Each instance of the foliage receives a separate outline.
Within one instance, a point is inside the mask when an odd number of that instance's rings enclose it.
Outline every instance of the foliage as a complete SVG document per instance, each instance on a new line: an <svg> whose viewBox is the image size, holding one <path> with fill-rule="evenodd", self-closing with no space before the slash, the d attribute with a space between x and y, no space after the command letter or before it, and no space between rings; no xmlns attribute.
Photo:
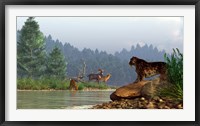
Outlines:
<svg viewBox="0 0 200 126"><path fill-rule="evenodd" d="M164 61L163 54L164 56L165 51L160 51L155 47L152 46L154 45L145 45L141 47L139 44L135 46L132 46L130 51L124 49L121 51L117 52L114 54L110 54L107 52L103 51L99 51L98 49L94 50L86 48L85 47L82 51L68 43L63 44L61 41L52 39L51 35L45 37L46 44L46 48L47 52L51 52L51 51L56 45L61 50L64 55L67 62L68 62L67 67L67 76L72 77L79 75L79 71L83 69L83 63L85 63L86 69L84 70L85 76L84 75L84 80L88 80L87 75L91 74L92 73L97 73L98 68L100 68L104 70L104 75L106 75L109 73L113 76L106 82L110 85L123 85L127 83L133 82L136 78L136 74L134 68L130 68L128 64L129 61L132 56L137 56L148 61Z"/></svg>
<svg viewBox="0 0 200 126"><path fill-rule="evenodd" d="M158 93L158 95L163 96L161 97L166 97L170 98L174 100L181 101L183 101L183 90L178 86L173 84L171 85L167 85L169 86L160 89Z"/></svg>
<svg viewBox="0 0 200 126"><path fill-rule="evenodd" d="M165 52L163 51L158 51L158 49L152 45L145 45L141 47L138 43L136 46L132 46L130 51L124 49L114 54L110 54L104 51L99 51L98 49L94 50L89 49L85 48L81 50L69 44L71 42L64 44L58 40L53 40L51 36L45 37L45 43L40 45L45 45L45 49L47 54L52 53L55 47L59 48L59 49L64 56L65 62L67 62L67 69L54 67L49 67L57 62L53 61L49 61L51 56L42 56L42 58L36 56L32 57L25 52L30 52L28 47L25 42L29 45L33 44L34 46L37 42L22 41L26 33L33 34L28 36L27 38L36 36L34 30L31 30L26 32L22 31L25 26L28 27L26 22L21 31L17 31L18 48L17 65L18 77L30 77L37 78L41 77L46 74L53 77L63 78L64 74L64 70L68 77L74 77L79 75L80 71L85 75L83 79L88 81L87 75L93 73L97 73L98 68L105 70L103 75L111 74L112 76L107 83L110 85L121 85L132 82L136 79L136 75L135 70L129 67L128 63L130 59L133 55L139 57L148 61L163 61L163 56ZM37 34L36 38L40 38L42 33L39 30L39 25L34 20L35 19L30 17L31 18L26 21L33 22L38 25L37 29L41 34ZM38 56L40 55L45 55L45 51L41 49L42 53L37 52ZM59 72L60 77L52 71L60 71L57 69L61 69L60 74ZM24 43L23 47L20 43ZM26 48L23 51L22 48ZM62 58L57 60L63 60ZM83 62L84 64L85 67L83 67ZM64 66L63 64L59 66ZM52 60L55 58L51 58ZM36 72L37 70L38 68L38 72ZM46 60L46 65L45 63Z"/></svg>
<svg viewBox="0 0 200 126"><path fill-rule="evenodd" d="M98 89L106 89L110 88L107 84L103 83L92 82L88 82L86 83L80 82L79 84L78 82L78 87L79 85L78 89L81 90L85 88Z"/></svg>
<svg viewBox="0 0 200 126"><path fill-rule="evenodd" d="M64 79L66 75L66 63L63 55L58 47L55 47L52 51L47 58L47 63L46 61L47 66L46 73L49 77L60 78L60 79Z"/></svg>
<svg viewBox="0 0 200 126"><path fill-rule="evenodd" d="M83 83L82 83L78 85L78 90L83 90L85 88Z"/></svg>
<svg viewBox="0 0 200 126"><path fill-rule="evenodd" d="M21 79L17 79L17 89L24 90L48 90L52 89L59 90L67 90L69 86L69 81L61 80L62 79L50 78L45 78L37 79L27 78L23 78Z"/></svg>
<svg viewBox="0 0 200 126"><path fill-rule="evenodd" d="M43 32L40 32L38 23L35 21L33 17L29 17L26 21L25 24L21 30L18 40L17 45L17 67L18 77L28 77L35 78L39 77L43 74L45 67L43 64L44 64L45 58L45 52L44 37L42 33Z"/></svg>
<svg viewBox="0 0 200 126"><path fill-rule="evenodd" d="M160 94L163 96L167 96L178 100L182 100L183 98L183 55L184 54L180 53L179 49L173 49L173 54L172 52L171 57L167 57L165 53L164 57L167 63L167 69L168 67L167 71L168 79L171 84L171 85L167 87L160 91Z"/></svg>
<svg viewBox="0 0 200 126"><path fill-rule="evenodd" d="M52 90L50 89L57 90L67 90L69 89L70 81L68 80L64 80L52 77L51 78L43 77L44 78L37 79L27 78L23 78L17 79L17 89L24 90ZM77 84L78 86L78 90L82 90L86 88L97 89L106 89L111 88L104 83L97 84L99 83L96 82L78 82Z"/></svg>
<svg viewBox="0 0 200 126"><path fill-rule="evenodd" d="M166 55L164 56L166 61L167 61L168 69L168 78L170 82L174 84L179 85L182 90L183 88L183 53L182 55L178 49L174 50L176 49L173 49L173 55L172 53L171 58L167 57Z"/></svg>

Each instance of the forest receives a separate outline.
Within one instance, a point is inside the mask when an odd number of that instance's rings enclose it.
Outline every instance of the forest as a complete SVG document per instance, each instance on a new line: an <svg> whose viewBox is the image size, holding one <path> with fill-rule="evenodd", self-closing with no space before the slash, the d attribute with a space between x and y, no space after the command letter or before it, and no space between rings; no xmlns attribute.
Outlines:
<svg viewBox="0 0 200 126"><path fill-rule="evenodd" d="M61 94L60 90L69 90L69 95L62 99L65 104L68 97L73 98L69 103L78 100L74 97L77 90L84 90L77 93L82 100L91 101L104 97L109 98L114 102L104 103L97 107L109 109L112 108L143 108L176 109L174 108L183 109L183 55L178 48L171 50L173 50L172 54L167 54L164 50L160 51L156 46L146 44L142 47L140 44L132 45L129 50L123 48L113 54L97 49L93 50L89 48L85 48L81 50L71 44L71 42L62 42L58 39L54 40L52 35L45 36L40 30L39 24L34 19L34 17L29 17L26 21L22 29L17 31L17 88L21 94L21 98L25 96L23 90L46 90L51 92L47 98L43 99L44 100L51 98L57 94L54 90L58 90ZM136 77L135 68L128 65L135 65L135 61L131 60L131 64L129 63L131 56L136 56L149 62L160 61L164 61L162 67L159 67L159 63L148 63L153 65L144 65L145 61L137 63L142 67L146 67L146 77L149 73L155 75L154 71L164 70L164 74L167 74L166 80L162 80L156 76L155 78L148 81L135 81ZM108 81L98 83L89 81L88 80L91 76L96 76L98 81L105 77ZM107 93L99 94L97 96L93 97L99 90L104 91L111 91L116 90L111 94ZM93 91L89 96L87 93L91 93L86 91ZM65 96L63 94L58 96L58 98ZM127 103L123 101L124 97ZM84 91L87 95L83 95ZM84 101L78 101L77 101L81 103ZM82 105L88 104L87 102ZM67 94L67 91L63 92ZM107 96L103 95L107 94Z"/></svg>
<svg viewBox="0 0 200 126"><path fill-rule="evenodd" d="M59 49L60 49L64 56L67 63L67 67L66 74L68 77L72 77L76 76L80 73L82 73L84 62L86 65L86 69L84 74L85 80L88 80L87 75L91 73L97 73L99 68L103 69L104 71L104 75L107 75L109 72L112 76L108 82L108 84L113 85L122 85L126 83L132 82L135 80L136 76L135 69L130 67L128 63L130 59L133 55L144 59L148 61L164 61L164 57L165 51L160 51L155 47L153 47L153 45L148 46L147 44L141 47L138 43L136 46L132 46L130 51L125 50L127 49L122 49L122 51L117 52L114 54L110 54L104 51L99 51L98 49L94 50L93 50L86 48L82 49L84 50L80 50L69 43L61 44L64 43L57 40L53 40L50 34L48 37L45 37L45 41L46 45L45 48L48 54L56 45Z"/></svg>
<svg viewBox="0 0 200 126"><path fill-rule="evenodd" d="M52 35L44 36L42 32L39 31L39 25L34 20L34 18L29 18L22 29L17 31L17 62L17 66L18 78L29 77L36 78L40 78L43 76L63 78L70 78L79 76L83 74L83 80L88 80L87 75L91 73L97 73L99 68L104 70L104 75L111 74L111 78L106 82L110 85L120 86L134 81L136 77L135 69L130 67L128 63L131 57L135 56L139 57L148 61L164 61L164 57L165 51L159 51L157 47L150 45L145 44L144 46L140 46L140 44L132 45L131 49L129 50L123 48L114 54L110 54L104 51L98 50L92 50L88 48L81 50L75 47L68 42L62 42L58 40L60 39L54 40L52 39ZM33 39L38 41L34 43L27 43L27 39L29 42L30 34ZM33 29L31 34L28 33L30 28ZM33 37L33 30L35 30L35 37ZM24 55L27 54L27 55L22 58L22 55Z"/></svg>

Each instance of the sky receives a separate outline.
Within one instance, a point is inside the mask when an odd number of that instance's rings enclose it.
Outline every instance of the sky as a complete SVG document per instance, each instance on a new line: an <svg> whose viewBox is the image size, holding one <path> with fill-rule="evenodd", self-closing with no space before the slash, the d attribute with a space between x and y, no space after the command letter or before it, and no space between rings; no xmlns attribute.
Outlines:
<svg viewBox="0 0 200 126"><path fill-rule="evenodd" d="M129 51L133 45L135 46L138 42L142 46L145 44L149 45L151 44L155 47L157 47L160 51L164 50L169 53L171 53L173 48L178 48L182 53L183 49L183 31L184 17L35 17L35 19L38 23L40 27L41 32L46 36L51 35L54 40L59 39L63 44L67 42L81 50L84 48L89 48L93 50L97 49L100 51L105 51L109 53L113 54L117 51L119 52L124 48ZM17 30L20 30L24 24L24 23L28 17L17 17Z"/></svg>

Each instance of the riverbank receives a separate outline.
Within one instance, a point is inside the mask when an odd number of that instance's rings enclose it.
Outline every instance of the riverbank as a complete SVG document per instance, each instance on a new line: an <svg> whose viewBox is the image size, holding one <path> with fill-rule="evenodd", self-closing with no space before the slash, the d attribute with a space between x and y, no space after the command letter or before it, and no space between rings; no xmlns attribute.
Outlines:
<svg viewBox="0 0 200 126"><path fill-rule="evenodd" d="M150 100L145 99L144 97L139 97L141 98L129 99L124 99L112 101L96 105L91 108L92 109L183 109L183 103L182 101L178 101L167 98L164 98L156 97Z"/></svg>
<svg viewBox="0 0 200 126"><path fill-rule="evenodd" d="M70 84L70 80L63 80L51 78L34 79L28 78L23 78L21 79L17 79L17 89L22 90L69 90ZM77 82L76 84L78 88L78 90L103 90L116 89L116 87L115 86L107 85L107 84L102 82L100 83L95 82L91 81L92 82Z"/></svg>
<svg viewBox="0 0 200 126"><path fill-rule="evenodd" d="M79 91L114 91L117 89L108 88L110 89L97 89L93 88L95 89L91 88L86 88L82 90L76 90ZM65 90L61 90L57 89L59 90L54 89L50 89L46 90L48 89L44 90L27 90L17 89L17 91L77 91L75 90L67 90L69 89Z"/></svg>

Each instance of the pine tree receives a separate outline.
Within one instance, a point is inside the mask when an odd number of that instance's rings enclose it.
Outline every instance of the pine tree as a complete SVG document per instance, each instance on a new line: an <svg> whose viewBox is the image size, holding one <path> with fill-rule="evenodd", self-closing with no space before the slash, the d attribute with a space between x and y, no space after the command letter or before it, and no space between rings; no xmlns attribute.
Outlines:
<svg viewBox="0 0 200 126"><path fill-rule="evenodd" d="M44 65L45 58L46 52L45 54L44 37L41 31L40 31L38 23L34 20L34 17L29 17L26 21L20 32L19 38L17 44L17 67L18 77L27 77L36 78L40 77L43 73L45 69L45 63Z"/></svg>
<svg viewBox="0 0 200 126"><path fill-rule="evenodd" d="M47 64L46 62L47 66L46 73L49 77L53 77L57 78L62 79L66 76L66 64L64 56L61 52L61 50L56 46L50 53L47 59Z"/></svg>

